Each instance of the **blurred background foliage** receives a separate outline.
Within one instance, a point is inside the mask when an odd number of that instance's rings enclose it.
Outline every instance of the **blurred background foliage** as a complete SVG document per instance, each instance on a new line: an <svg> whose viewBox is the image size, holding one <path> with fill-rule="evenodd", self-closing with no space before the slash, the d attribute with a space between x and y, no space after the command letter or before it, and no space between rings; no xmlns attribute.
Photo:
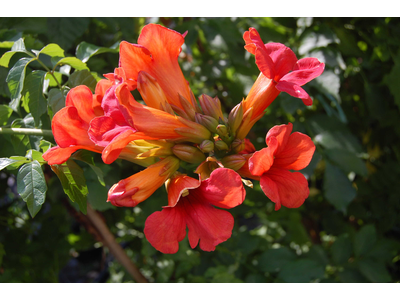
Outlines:
<svg viewBox="0 0 400 300"><path fill-rule="evenodd" d="M48 78L42 97L45 104L43 112L37 111L23 90L21 104L12 101L15 91L5 82L10 70L26 53L14 53L7 67L0 67L0 126L50 129L50 117L62 106L68 89L80 84L86 84L93 88L97 80L118 66L118 43L123 40L135 43L142 27L148 23L159 23L182 33L188 31L180 58L181 67L195 95L205 94L218 96L227 112L245 97L259 73L252 56L245 50L242 35L249 27L256 27L264 42L279 42L291 47L298 57L316 57L326 64L325 73L304 87L314 100L312 107L305 107L300 100L282 93L267 110L266 116L256 124L249 136L257 149L265 146L265 134L273 125L293 123L294 130L310 135L317 147L312 163L301 172L309 179L310 195L302 207L295 209L282 208L277 212L255 182L254 189L246 188L247 196L243 205L230 210L236 220L232 237L209 253L190 248L186 238L180 245L178 253L168 256L155 250L144 237L143 230L146 217L166 204L167 198L163 187L136 208L115 208L106 202L107 192L111 185L142 169L136 165L118 162L105 166L96 153L93 160L103 173L105 186L101 185L90 165L78 163L84 173L88 190L88 200L92 207L101 212L110 229L146 278L152 282L400 282L400 142L400 83L400 20L395 18L94 18L0 18L0 56L9 51L15 41L24 38L26 49L40 49L51 43L58 44L65 52L65 56L79 58L88 68L81 68L79 62L70 68L58 69L57 79L64 84L62 88ZM14 164L0 170L0 282L133 282L132 278L84 224L77 206L68 200L57 177L46 164L42 166L48 188L45 202L35 217L31 218L26 204L17 193L17 168ZM29 148L43 153L46 143L34 137L0 135L0 157L24 156ZM44 69L35 61L26 68L26 78L36 83L34 73ZM42 61L50 66L50 58L42 55Z"/></svg>

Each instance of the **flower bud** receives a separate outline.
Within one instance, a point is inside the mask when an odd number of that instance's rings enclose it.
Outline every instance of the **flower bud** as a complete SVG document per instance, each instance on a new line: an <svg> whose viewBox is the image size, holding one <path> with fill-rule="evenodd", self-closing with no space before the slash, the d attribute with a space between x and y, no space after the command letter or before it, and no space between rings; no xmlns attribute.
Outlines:
<svg viewBox="0 0 400 300"><path fill-rule="evenodd" d="M194 108L192 103L191 103L187 100L181 95L179 93L179 97L180 103L187 116L189 117L189 120L194 121L195 121L195 112L196 114L195 108Z"/></svg>
<svg viewBox="0 0 400 300"><path fill-rule="evenodd" d="M228 145L223 141L222 140L219 140L215 141L215 147L219 150L224 151L228 151L229 149Z"/></svg>
<svg viewBox="0 0 400 300"><path fill-rule="evenodd" d="M217 132L220 137L228 137L229 135L227 127L225 125L221 125L221 124L217 126L216 129Z"/></svg>
<svg viewBox="0 0 400 300"><path fill-rule="evenodd" d="M232 142L231 146L232 144L232 149L237 153L238 153L244 150L245 148L245 141L240 139L236 139Z"/></svg>
<svg viewBox="0 0 400 300"><path fill-rule="evenodd" d="M214 150L214 142L213 142L210 140L204 140L199 146L200 150L204 153L208 153Z"/></svg>
<svg viewBox="0 0 400 300"><path fill-rule="evenodd" d="M176 144L172 149L173 153L180 159L186 162L190 163L199 164L205 160L206 158L204 154L197 148L189 145L183 144Z"/></svg>
<svg viewBox="0 0 400 300"><path fill-rule="evenodd" d="M200 105L205 115L207 115L211 116L217 120L219 120L219 118L224 119L223 114L221 109L221 105L220 101L217 97L213 98L207 95L204 94L199 97Z"/></svg>
<svg viewBox="0 0 400 300"><path fill-rule="evenodd" d="M202 125L207 128L210 132L217 133L216 127L219 125L217 120L216 119L212 117L207 115L204 115L197 113L195 115L196 122Z"/></svg>
<svg viewBox="0 0 400 300"><path fill-rule="evenodd" d="M239 170L246 162L246 160L244 156L237 154L233 155L230 155L223 158L222 157L221 163L223 164L225 168L229 168L234 170L235 171Z"/></svg>
<svg viewBox="0 0 400 300"><path fill-rule="evenodd" d="M228 122L232 133L236 133L236 132L240 125L242 121L243 117L243 108L242 101L241 103L235 106L231 111L228 118Z"/></svg>

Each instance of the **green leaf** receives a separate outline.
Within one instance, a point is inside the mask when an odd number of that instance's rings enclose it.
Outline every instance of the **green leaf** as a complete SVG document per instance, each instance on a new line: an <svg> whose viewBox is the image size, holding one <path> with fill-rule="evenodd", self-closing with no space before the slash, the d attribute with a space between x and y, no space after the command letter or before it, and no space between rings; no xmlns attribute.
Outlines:
<svg viewBox="0 0 400 300"><path fill-rule="evenodd" d="M26 78L23 91L24 103L29 106L29 111L34 119L35 123L35 127L38 127L40 122L40 118L47 110L47 103L44 97L43 92L43 84L46 73L45 71L37 70L29 74Z"/></svg>
<svg viewBox="0 0 400 300"><path fill-rule="evenodd" d="M77 70L81 70L86 69L88 70L86 63L82 62L82 61L75 57L66 57L57 61L55 65L56 66L68 65L76 69Z"/></svg>
<svg viewBox="0 0 400 300"><path fill-rule="evenodd" d="M59 58L66 56L64 55L64 51L59 45L52 43L50 44L49 44L44 47L39 51L37 56L41 55L39 54L44 54L49 56L52 57L61 57Z"/></svg>
<svg viewBox="0 0 400 300"><path fill-rule="evenodd" d="M2 265L3 259L3 258L6 253L4 249L4 247L2 243L0 243L0 266Z"/></svg>
<svg viewBox="0 0 400 300"><path fill-rule="evenodd" d="M258 260L258 267L261 271L266 272L276 272L280 270L287 264L292 261L296 259L296 254L288 248L284 247L274 249L269 249L262 254L261 255Z"/></svg>
<svg viewBox="0 0 400 300"><path fill-rule="evenodd" d="M90 166L95 173L98 179L98 180L101 184L101 185L105 186L104 177L103 171L98 167L96 166L95 165L91 152L84 150L79 150L72 155L71 158L77 160L84 162Z"/></svg>
<svg viewBox="0 0 400 300"><path fill-rule="evenodd" d="M87 86L94 92L96 87L97 81L91 73L87 70L82 70L80 71L75 71L70 77L68 83L71 88L81 85L85 85Z"/></svg>
<svg viewBox="0 0 400 300"><path fill-rule="evenodd" d="M11 95L11 101L9 105L14 111L18 110L21 97L21 93L23 89L25 77L25 73L27 65L35 59L29 58L21 58L13 67L9 72L6 81L8 85Z"/></svg>
<svg viewBox="0 0 400 300"><path fill-rule="evenodd" d="M13 111L9 106L5 105L0 105L0 126L3 126L7 124L8 120L11 115Z"/></svg>
<svg viewBox="0 0 400 300"><path fill-rule="evenodd" d="M347 262L351 256L352 254L352 244L348 234L342 234L336 239L331 248L332 254L333 259L336 264L343 264Z"/></svg>
<svg viewBox="0 0 400 300"><path fill-rule="evenodd" d="M21 155L26 153L26 146L29 149L34 149L39 150L39 146L42 136L32 135L28 135L14 134L11 138L13 142L15 148L20 149L15 151ZM27 114L23 119L16 119L12 122L11 127L14 128L35 128L35 122L31 114Z"/></svg>
<svg viewBox="0 0 400 300"><path fill-rule="evenodd" d="M86 185L86 180L84 176L83 171L73 160L69 159L67 162L61 165L52 165L51 167L54 172L60 180L65 193L66 193L72 202L76 202L79 206L80 211L85 214L87 213L87 199L88 189Z"/></svg>
<svg viewBox="0 0 400 300"><path fill-rule="evenodd" d="M45 79L46 83L46 87L50 86L51 87L55 87L59 85L57 84L62 82L62 74L59 72L53 72L53 75L49 73L46 74ZM47 88L45 88L44 91L45 93L47 90Z"/></svg>
<svg viewBox="0 0 400 300"><path fill-rule="evenodd" d="M0 158L0 170L5 169L3 168L9 167L13 169L16 169L23 164L30 162L30 160L25 157L13 156L15 157L5 158Z"/></svg>
<svg viewBox="0 0 400 300"><path fill-rule="evenodd" d="M50 90L48 96L48 104L51 110L53 115L56 113L65 106L66 95L59 89L55 88L54 88Z"/></svg>
<svg viewBox="0 0 400 300"><path fill-rule="evenodd" d="M68 49L72 47L75 43L76 39L80 37L85 32L88 27L90 22L90 18L86 18L82 17L78 18L64 17L58 18L47 18L47 34L50 40L58 44L64 49Z"/></svg>
<svg viewBox="0 0 400 300"><path fill-rule="evenodd" d="M76 57L80 59L83 62L87 62L90 58L91 57L98 54L109 52L114 53L118 53L119 51L119 44L118 42L109 48L97 46L86 42L82 42L77 46L76 51Z"/></svg>
<svg viewBox="0 0 400 300"><path fill-rule="evenodd" d="M10 59L11 59L14 54L18 52L23 53L29 53L26 49L24 43L23 38L18 39L13 45L11 49L12 50L5 53L4 53L0 59L0 66L8 68Z"/></svg>
<svg viewBox="0 0 400 300"><path fill-rule="evenodd" d="M314 260L308 259L297 259L299 260L292 261L285 265L279 273L277 277L288 283L306 283L316 279L321 279L324 275L324 267L318 262Z"/></svg>
<svg viewBox="0 0 400 300"><path fill-rule="evenodd" d="M383 262L378 262L368 259L364 259L366 260L361 260L358 262L358 266L361 273L363 275L369 280L372 282L379 283L386 283L391 281L391 277L387 270Z"/></svg>
<svg viewBox="0 0 400 300"><path fill-rule="evenodd" d="M335 208L345 213L347 207L355 197L357 193L356 191L347 177L340 169L326 162L326 167L325 171L323 187L325 196L328 201L335 206Z"/></svg>
<svg viewBox="0 0 400 300"><path fill-rule="evenodd" d="M325 149L325 153L331 161L335 163L347 174L351 172L354 172L362 176L367 176L367 170L366 165L363 160L353 153L345 149Z"/></svg>
<svg viewBox="0 0 400 300"><path fill-rule="evenodd" d="M390 73L385 76L383 81L389 88L391 93L394 97L396 105L400 108L400 86L398 80L400 76L400 53L399 51L394 59L394 65L392 68Z"/></svg>
<svg viewBox="0 0 400 300"><path fill-rule="evenodd" d="M44 154L42 152L32 149L31 149L27 151L26 158L27 158L32 161L35 160L42 164L47 162L43 159L42 155Z"/></svg>
<svg viewBox="0 0 400 300"><path fill-rule="evenodd" d="M360 230L355 236L354 241L354 250L356 257L359 257L367 253L373 247L377 240L376 230L374 225L364 225Z"/></svg>
<svg viewBox="0 0 400 300"><path fill-rule="evenodd" d="M40 163L36 161L33 161L22 166L19 170L17 177L17 190L23 200L27 203L28 209L33 218L39 211L45 200L46 193L47 187L43 172L41 168Z"/></svg>
<svg viewBox="0 0 400 300"><path fill-rule="evenodd" d="M316 87L321 93L326 94L330 94L336 99L340 102L341 100L339 93L340 85L340 79L338 75L333 72L329 70L325 70L323 73L310 83L311 85Z"/></svg>

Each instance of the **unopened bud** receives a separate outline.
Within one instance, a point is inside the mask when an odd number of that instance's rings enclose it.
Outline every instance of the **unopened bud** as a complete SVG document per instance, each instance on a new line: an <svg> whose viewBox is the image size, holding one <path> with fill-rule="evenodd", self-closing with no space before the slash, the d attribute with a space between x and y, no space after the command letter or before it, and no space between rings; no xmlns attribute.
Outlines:
<svg viewBox="0 0 400 300"><path fill-rule="evenodd" d="M200 150L204 153L208 153L214 150L214 142L213 142L210 140L204 140L199 146Z"/></svg>
<svg viewBox="0 0 400 300"><path fill-rule="evenodd" d="M195 121L195 112L196 114L195 108L194 108L192 103L190 102L185 98L181 95L179 93L179 97L180 103L187 116L188 116L191 121Z"/></svg>
<svg viewBox="0 0 400 300"><path fill-rule="evenodd" d="M238 153L244 150L245 148L245 142L244 140L236 139L232 142L231 146L232 144L232 149L237 153Z"/></svg>
<svg viewBox="0 0 400 300"><path fill-rule="evenodd" d="M229 125L232 133L236 133L236 131L239 127L242 121L243 117L243 107L242 102L241 102L232 109L229 115L228 120Z"/></svg>
<svg viewBox="0 0 400 300"><path fill-rule="evenodd" d="M197 113L196 112L195 117L196 122L202 125L207 128L210 132L217 133L216 127L219 125L217 120L216 119L212 117L207 115L204 115Z"/></svg>
<svg viewBox="0 0 400 300"><path fill-rule="evenodd" d="M197 148L189 145L183 144L176 144L172 149L173 153L180 159L186 162L190 163L199 164L205 160L206 158L204 154Z"/></svg>
<svg viewBox="0 0 400 300"><path fill-rule="evenodd" d="M221 163L223 164L225 168L229 168L234 170L235 171L239 170L246 162L246 160L244 156L237 154L233 155L230 155L223 158L222 157Z"/></svg>
<svg viewBox="0 0 400 300"><path fill-rule="evenodd" d="M229 150L229 148L227 144L223 141L222 140L219 140L215 141L215 146L218 150L225 151Z"/></svg>
<svg viewBox="0 0 400 300"><path fill-rule="evenodd" d="M204 113L205 114L211 116L217 120L220 119L218 118L224 119L223 114L221 109L221 105L220 101L217 97L213 98L207 95L204 94L199 97L200 105Z"/></svg>
<svg viewBox="0 0 400 300"><path fill-rule="evenodd" d="M221 124L217 126L216 129L217 132L220 137L228 137L229 134L228 131L227 127L225 125L221 125Z"/></svg>

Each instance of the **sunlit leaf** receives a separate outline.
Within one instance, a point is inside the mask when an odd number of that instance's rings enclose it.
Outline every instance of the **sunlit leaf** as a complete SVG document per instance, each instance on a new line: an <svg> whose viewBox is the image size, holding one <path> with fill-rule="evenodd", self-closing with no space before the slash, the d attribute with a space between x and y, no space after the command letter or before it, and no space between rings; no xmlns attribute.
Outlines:
<svg viewBox="0 0 400 300"><path fill-rule="evenodd" d="M119 51L119 43L117 43L113 45L109 48L97 46L86 42L82 42L77 46L76 51L76 57L80 59L84 63L88 61L92 56L103 53L109 52L114 53L118 53Z"/></svg>
<svg viewBox="0 0 400 300"><path fill-rule="evenodd" d="M11 115L13 111L9 106L5 105L0 105L0 126L3 126L7 124L8 120Z"/></svg>
<svg viewBox="0 0 400 300"><path fill-rule="evenodd" d="M40 50L38 54L43 54L47 55L51 57L64 57L64 51L59 45L51 43L47 45Z"/></svg>
<svg viewBox="0 0 400 300"><path fill-rule="evenodd" d="M43 172L41 168L40 163L36 161L31 162L23 165L19 170L17 177L17 190L21 197L27 204L28 210L33 218L39 211L45 200L46 195L47 187Z"/></svg>
<svg viewBox="0 0 400 300"><path fill-rule="evenodd" d="M79 70L88 69L87 64L75 57L65 57L55 62L56 67L57 66L68 65L77 70Z"/></svg>
<svg viewBox="0 0 400 300"><path fill-rule="evenodd" d="M14 43L11 49L12 50L5 53L4 53L0 59L0 66L2 66L8 68L9 64L9 62L14 54L18 52L23 53L28 53L28 51L26 50L23 38L20 38Z"/></svg>

